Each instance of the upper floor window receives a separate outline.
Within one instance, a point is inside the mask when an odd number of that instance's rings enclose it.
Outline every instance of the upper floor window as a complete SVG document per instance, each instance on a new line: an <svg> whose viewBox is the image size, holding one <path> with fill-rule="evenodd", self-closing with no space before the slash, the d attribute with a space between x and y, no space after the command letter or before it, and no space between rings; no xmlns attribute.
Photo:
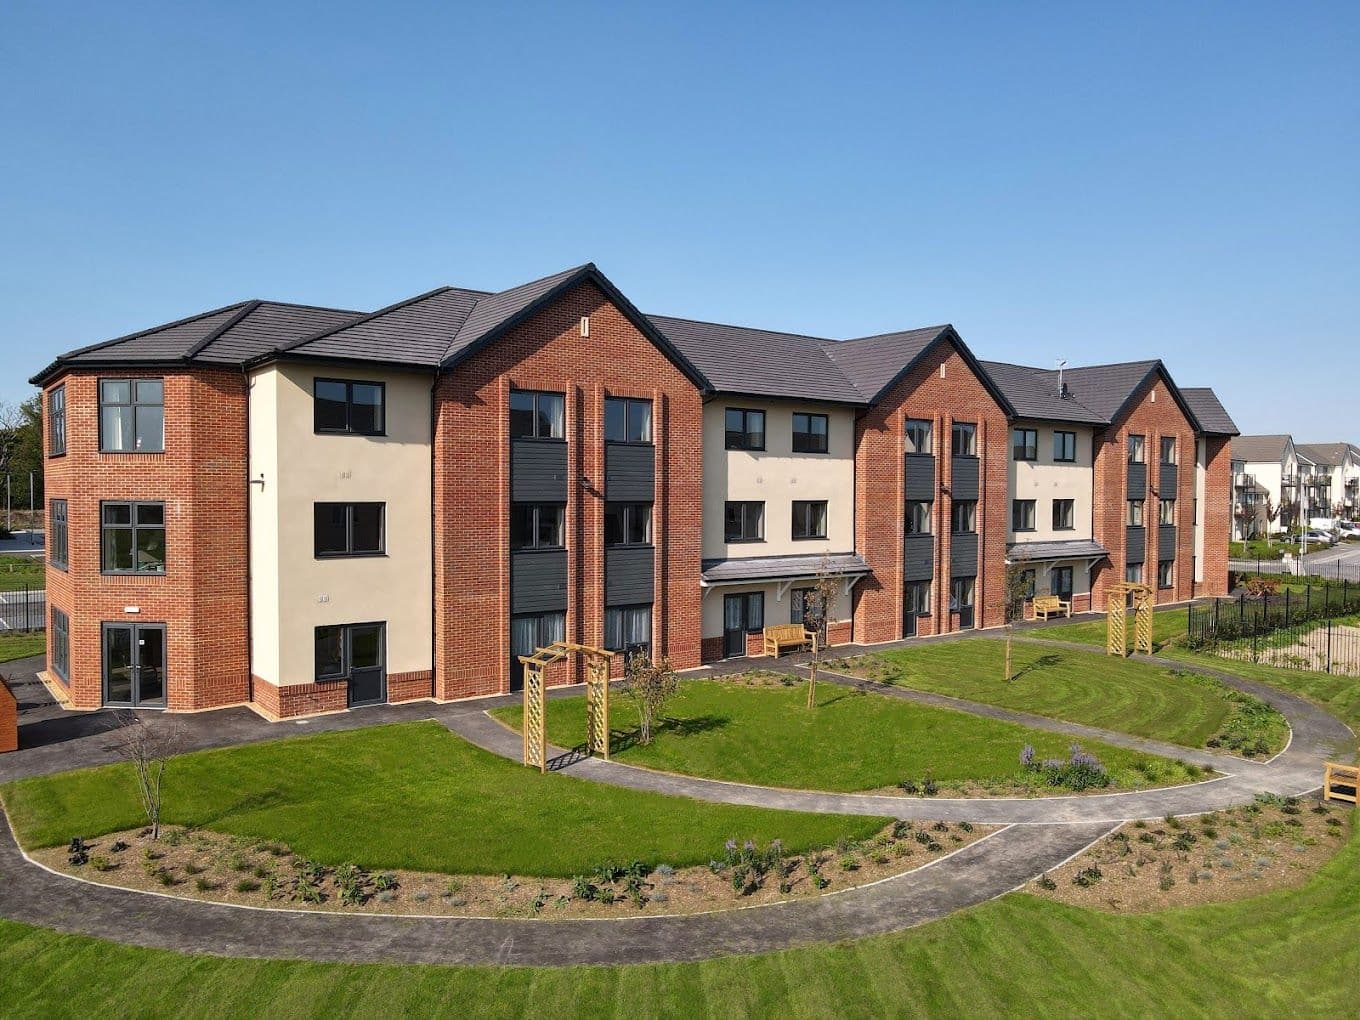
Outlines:
<svg viewBox="0 0 1360 1020"><path fill-rule="evenodd" d="M1055 430L1054 435L1054 449L1053 458L1055 462L1071 463L1076 461L1076 433L1071 431Z"/></svg>
<svg viewBox="0 0 1360 1020"><path fill-rule="evenodd" d="M511 438L552 439L563 439L565 435L564 424L565 399L563 394L557 393L520 390L510 392L510 416L509 429Z"/></svg>
<svg viewBox="0 0 1360 1020"><path fill-rule="evenodd" d="M929 420L915 419L906 419L904 427L905 437L905 453L914 454L928 455L932 453L932 424Z"/></svg>
<svg viewBox="0 0 1360 1020"><path fill-rule="evenodd" d="M1144 501L1140 499L1127 500L1127 525L1131 527L1141 527L1144 523Z"/></svg>
<svg viewBox="0 0 1360 1020"><path fill-rule="evenodd" d="M1142 435L1136 435L1132 434L1128 436L1128 463L1133 464L1137 463L1140 464L1145 462L1145 437Z"/></svg>
<svg viewBox="0 0 1360 1020"><path fill-rule="evenodd" d="M1160 462L1166 464L1176 464L1176 438L1172 436L1164 436L1160 438Z"/></svg>
<svg viewBox="0 0 1360 1020"><path fill-rule="evenodd" d="M1031 499L1027 500L1017 499L1012 501L1012 530L1018 532L1035 530L1036 501Z"/></svg>
<svg viewBox="0 0 1360 1020"><path fill-rule="evenodd" d="M1070 530L1074 528L1074 499L1054 499L1052 505L1052 530Z"/></svg>
<svg viewBox="0 0 1360 1020"><path fill-rule="evenodd" d="M764 411L733 408L728 408L725 412L725 449L764 451L765 447L765 415Z"/></svg>
<svg viewBox="0 0 1360 1020"><path fill-rule="evenodd" d="M385 505L380 502L347 503L339 502L319 502L314 504L314 557L377 555L384 552L384 531Z"/></svg>
<svg viewBox="0 0 1360 1020"><path fill-rule="evenodd" d="M314 382L314 432L319 433L344 433L375 436L385 434L385 383L316 378Z"/></svg>
<svg viewBox="0 0 1360 1020"><path fill-rule="evenodd" d="M63 499L50 500L50 519L47 539L49 554L49 561L53 566L67 570L69 562L68 502Z"/></svg>
<svg viewBox="0 0 1360 1020"><path fill-rule="evenodd" d="M763 540L763 513L764 503L759 501L727 501L724 510L724 541L729 542L750 542Z"/></svg>
<svg viewBox="0 0 1360 1020"><path fill-rule="evenodd" d="M99 384L100 424L100 452L164 452L164 405L163 382L159 379L102 379Z"/></svg>
<svg viewBox="0 0 1360 1020"><path fill-rule="evenodd" d="M652 439L652 404L650 400L634 398L612 398L605 399L605 438L607 442L622 443L650 443Z"/></svg>
<svg viewBox="0 0 1360 1020"><path fill-rule="evenodd" d="M792 417L792 452L827 453L829 448L829 420L826 414L794 413Z"/></svg>
<svg viewBox="0 0 1360 1020"><path fill-rule="evenodd" d="M930 534L932 530L932 512L933 504L926 501L911 501L906 504L905 529L907 535L920 534Z"/></svg>
<svg viewBox="0 0 1360 1020"><path fill-rule="evenodd" d="M540 549L556 549L564 547L564 535L565 507L560 504L538 504L519 503L511 505L510 546L512 550Z"/></svg>
<svg viewBox="0 0 1360 1020"><path fill-rule="evenodd" d="M976 531L976 522L977 500L955 500L951 508L951 529L953 533L971 533Z"/></svg>
<svg viewBox="0 0 1360 1020"><path fill-rule="evenodd" d="M645 503L632 503L610 502L605 506L604 540L606 546L643 546L650 545L652 540L651 527L652 505Z"/></svg>
<svg viewBox="0 0 1360 1020"><path fill-rule="evenodd" d="M1159 507L1159 523L1163 525L1175 525L1175 511L1176 501L1169 499L1160 500Z"/></svg>
<svg viewBox="0 0 1360 1020"><path fill-rule="evenodd" d="M954 456L976 456L976 425L971 423L955 422L952 427L952 452Z"/></svg>
<svg viewBox="0 0 1360 1020"><path fill-rule="evenodd" d="M138 573L161 574L166 571L166 548L164 504L157 502L106 502L101 505L101 570L106 573Z"/></svg>
<svg viewBox="0 0 1360 1020"><path fill-rule="evenodd" d="M827 511L828 505L826 501L807 501L795 500L792 504L792 539L825 539L827 535Z"/></svg>
<svg viewBox="0 0 1360 1020"><path fill-rule="evenodd" d="M1012 433L1013 445L1013 458L1018 461L1037 461L1038 437L1037 429L1015 428Z"/></svg>
<svg viewBox="0 0 1360 1020"><path fill-rule="evenodd" d="M63 456L66 451L66 413L65 388L64 384L53 388L48 395L48 456Z"/></svg>

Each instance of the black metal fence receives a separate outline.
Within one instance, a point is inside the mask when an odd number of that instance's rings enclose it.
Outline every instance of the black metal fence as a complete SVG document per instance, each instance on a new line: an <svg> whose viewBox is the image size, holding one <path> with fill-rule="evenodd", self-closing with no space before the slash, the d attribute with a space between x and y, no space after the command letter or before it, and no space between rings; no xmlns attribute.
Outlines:
<svg viewBox="0 0 1360 1020"><path fill-rule="evenodd" d="M1355 617L1360 613L1360 586L1344 581L1340 584L1307 585L1300 591L1286 590L1280 594L1215 600L1187 608L1187 647L1227 658L1285 668L1309 670L1360 677L1360 628Z"/></svg>
<svg viewBox="0 0 1360 1020"><path fill-rule="evenodd" d="M1260 557L1250 558L1231 558L1229 569L1239 574L1269 576L1286 576L1304 579L1315 579L1320 583L1324 581L1360 583L1360 562L1337 560L1324 564L1302 562L1293 557L1287 561Z"/></svg>
<svg viewBox="0 0 1360 1020"><path fill-rule="evenodd" d="M41 588L31 589L26 587L15 591L0 591L0 631L37 631L46 629L46 591Z"/></svg>

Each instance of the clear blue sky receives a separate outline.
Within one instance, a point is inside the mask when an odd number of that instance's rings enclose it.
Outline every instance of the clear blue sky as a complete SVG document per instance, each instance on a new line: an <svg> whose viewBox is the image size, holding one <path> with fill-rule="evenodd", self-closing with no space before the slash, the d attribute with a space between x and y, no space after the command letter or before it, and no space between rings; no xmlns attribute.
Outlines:
<svg viewBox="0 0 1360 1020"><path fill-rule="evenodd" d="M60 351L250 296L370 309L446 282L495 289L593 260L644 310L840 337L952 321L980 356L1045 365L1162 357L1182 385L1213 384L1244 431L1292 431L1301 440L1359 439L1360 4L1036 4L647 6L355 3L7 3L0 7L0 348L0 399L25 397L25 378Z"/></svg>

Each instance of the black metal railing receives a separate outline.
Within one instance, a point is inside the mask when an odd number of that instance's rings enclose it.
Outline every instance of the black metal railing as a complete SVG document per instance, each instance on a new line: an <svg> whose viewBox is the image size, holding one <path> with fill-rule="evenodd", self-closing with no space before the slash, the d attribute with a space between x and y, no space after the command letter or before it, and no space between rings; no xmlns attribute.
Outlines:
<svg viewBox="0 0 1360 1020"><path fill-rule="evenodd" d="M46 589L25 587L14 591L0 591L0 631L36 631L46 629Z"/></svg>
<svg viewBox="0 0 1360 1020"><path fill-rule="evenodd" d="M1187 648L1231 659L1287 668L1360 676L1360 586L1344 581L1340 584L1305 585L1303 589L1256 597L1242 595L1235 599L1220 599L1187 607Z"/></svg>

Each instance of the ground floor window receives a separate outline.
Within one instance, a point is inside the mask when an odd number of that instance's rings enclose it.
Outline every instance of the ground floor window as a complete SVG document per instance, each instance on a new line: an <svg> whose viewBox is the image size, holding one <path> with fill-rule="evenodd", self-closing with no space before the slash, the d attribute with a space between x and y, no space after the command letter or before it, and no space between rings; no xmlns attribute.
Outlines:
<svg viewBox="0 0 1360 1020"><path fill-rule="evenodd" d="M917 632L917 621L919 617L930 615L931 586L929 581L907 582L904 588L903 619L903 632L905 637L914 636Z"/></svg>
<svg viewBox="0 0 1360 1020"><path fill-rule="evenodd" d="M1162 589L1168 589L1174 586L1174 560L1163 560L1158 562L1158 587Z"/></svg>
<svg viewBox="0 0 1360 1020"><path fill-rule="evenodd" d="M64 681L69 682L70 656L69 631L69 616L63 611L53 606L51 617L51 669Z"/></svg>
<svg viewBox="0 0 1360 1020"><path fill-rule="evenodd" d="M631 653L638 650L649 652L651 643L652 604L630 606L608 607L605 612L605 648L611 651L625 651Z"/></svg>
<svg viewBox="0 0 1360 1020"><path fill-rule="evenodd" d="M1126 564L1125 573L1125 581L1131 583L1141 583L1143 579L1143 563L1134 563Z"/></svg>
<svg viewBox="0 0 1360 1020"><path fill-rule="evenodd" d="M565 639L565 612L550 612L539 614L519 614L511 617L511 651L513 656L532 654L536 649Z"/></svg>
<svg viewBox="0 0 1360 1020"><path fill-rule="evenodd" d="M974 625L975 577L959 577L951 580L951 591L950 610L960 614L960 626L965 629Z"/></svg>
<svg viewBox="0 0 1360 1020"><path fill-rule="evenodd" d="M1070 601L1073 593L1073 568L1069 566L1053 567L1050 574L1050 593L1057 596L1064 601Z"/></svg>
<svg viewBox="0 0 1360 1020"><path fill-rule="evenodd" d="M353 706L386 702L385 623L363 623L320 626L315 628L315 680L320 681L348 680L349 685L348 704Z"/></svg>

